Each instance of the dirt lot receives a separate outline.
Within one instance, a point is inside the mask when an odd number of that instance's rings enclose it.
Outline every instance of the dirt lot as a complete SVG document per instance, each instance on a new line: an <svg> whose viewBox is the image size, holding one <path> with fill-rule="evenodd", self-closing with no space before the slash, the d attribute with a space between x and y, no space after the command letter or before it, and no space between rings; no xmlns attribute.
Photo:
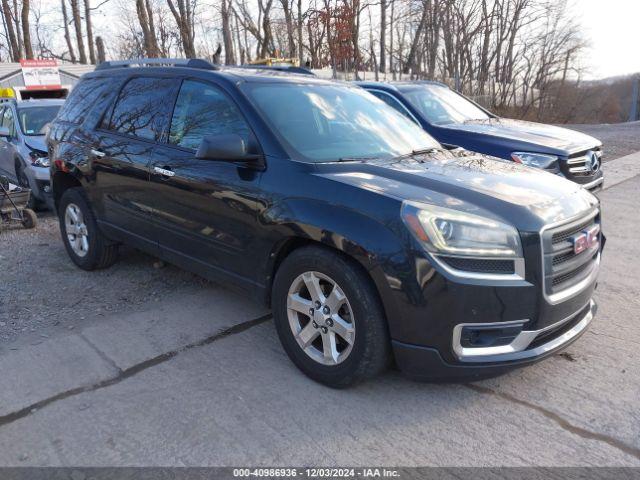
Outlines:
<svg viewBox="0 0 640 480"><path fill-rule="evenodd" d="M211 282L169 265L159 269L154 267L155 259L135 250L121 249L121 260L111 269L89 273L76 268L69 260L61 241L57 219L51 212L40 212L38 229L28 231L18 227L0 231L0 270L3 279L0 283L0 348L14 348L28 343L35 344L49 337L76 328L82 329L87 322L87 318L134 310L141 305L158 301L170 294L189 294L211 286Z"/></svg>
<svg viewBox="0 0 640 480"><path fill-rule="evenodd" d="M566 125L566 127L577 130L601 140L605 146L603 148L605 153L604 160L606 161L618 158L635 152L640 150L640 121L628 123L613 124L575 125Z"/></svg>

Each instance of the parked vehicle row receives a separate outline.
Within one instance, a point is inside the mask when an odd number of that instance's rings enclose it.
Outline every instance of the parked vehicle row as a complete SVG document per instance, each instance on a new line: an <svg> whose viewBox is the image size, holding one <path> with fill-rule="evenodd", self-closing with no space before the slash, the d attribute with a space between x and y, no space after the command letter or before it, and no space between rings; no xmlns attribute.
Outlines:
<svg viewBox="0 0 640 480"><path fill-rule="evenodd" d="M371 82L359 82L362 87L416 123L443 144L459 146L465 149L501 158L548 171L569 179L594 192L602 188L604 177L601 169L602 153L602 143L593 137L564 128L525 121L500 118L443 84L436 82L401 82L393 83Z"/></svg>
<svg viewBox="0 0 640 480"><path fill-rule="evenodd" d="M599 200L577 184L538 169L457 149L448 150L417 124L358 86L262 69L220 68L200 60L137 62L106 62L81 79L51 126L48 137L53 196L69 258L86 271L114 264L122 242L256 297L271 306L280 340L293 363L311 378L338 388L374 376L394 361L407 375L428 379L471 379L493 375L546 358L570 344L585 331L597 310L593 298L603 244Z"/></svg>
<svg viewBox="0 0 640 480"><path fill-rule="evenodd" d="M0 174L5 174L20 186L31 189L30 205L35 207L41 204L45 204L50 197L50 185L49 162L45 140L45 135L50 123L56 116L64 101L47 99L29 100L18 100L14 98L0 99Z"/></svg>

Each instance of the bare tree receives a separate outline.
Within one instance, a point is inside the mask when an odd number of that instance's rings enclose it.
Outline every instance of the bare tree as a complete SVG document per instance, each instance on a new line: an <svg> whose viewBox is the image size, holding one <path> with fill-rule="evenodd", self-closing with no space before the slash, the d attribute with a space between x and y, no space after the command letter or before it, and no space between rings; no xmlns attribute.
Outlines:
<svg viewBox="0 0 640 480"><path fill-rule="evenodd" d="M97 64L103 63L104 62L106 57L105 53L105 49L104 42L101 36L97 36L96 38L96 42Z"/></svg>
<svg viewBox="0 0 640 480"><path fill-rule="evenodd" d="M150 8L148 1L142 0L136 0L136 10L139 23L143 33L144 45L147 57L154 58L158 56L158 47L153 24L153 12Z"/></svg>
<svg viewBox="0 0 640 480"><path fill-rule="evenodd" d="M236 63L233 41L231 22L230 0L221 0L221 15L223 38L225 57L225 64L232 65Z"/></svg>
<svg viewBox="0 0 640 480"><path fill-rule="evenodd" d="M296 57L296 43L294 39L295 35L294 33L293 16L292 10L293 8L293 0L280 0L283 10L285 19L286 29L288 44L288 57Z"/></svg>
<svg viewBox="0 0 640 480"><path fill-rule="evenodd" d="M15 26L13 20L13 14L10 6L8 0L2 0L2 5L3 21L10 48L10 56L12 61L17 62L20 58L20 46L18 42L18 38L15 31Z"/></svg>
<svg viewBox="0 0 640 480"><path fill-rule="evenodd" d="M379 70L381 73L385 73L386 67L386 36L387 24L386 20L387 6L387 0L380 0L380 42L379 65Z"/></svg>
<svg viewBox="0 0 640 480"><path fill-rule="evenodd" d="M31 40L30 29L29 14L30 8L30 4L29 0L23 0L22 3L21 17L22 21L23 38L25 57L28 59L33 59L34 57L32 45Z"/></svg>
<svg viewBox="0 0 640 480"><path fill-rule="evenodd" d="M89 52L90 63L95 65L96 61L95 50L91 17L91 11L90 0L84 0L85 14L85 20L87 39L87 44Z"/></svg>
<svg viewBox="0 0 640 480"><path fill-rule="evenodd" d="M79 59L80 63L85 64L87 63L87 59L85 51L82 29L81 15L78 0L70 0L71 7L72 13L72 19L76 35L76 39L79 55Z"/></svg>
<svg viewBox="0 0 640 480"><path fill-rule="evenodd" d="M184 54L187 58L195 58L196 54L194 42L194 11L196 7L196 0L167 0L167 3L175 20L179 30L182 47Z"/></svg>
<svg viewBox="0 0 640 480"><path fill-rule="evenodd" d="M69 25L69 20L66 7L66 0L61 0L61 9L63 17L64 31L64 35L68 50L71 62L76 63L77 60L74 49L70 34Z"/></svg>

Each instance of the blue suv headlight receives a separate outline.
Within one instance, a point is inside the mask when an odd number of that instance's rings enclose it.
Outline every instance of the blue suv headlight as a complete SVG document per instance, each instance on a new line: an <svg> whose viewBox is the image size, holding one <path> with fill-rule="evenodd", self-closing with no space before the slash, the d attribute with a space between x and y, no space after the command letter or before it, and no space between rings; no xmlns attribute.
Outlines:
<svg viewBox="0 0 640 480"><path fill-rule="evenodd" d="M527 152L512 152L511 157L514 161L528 166L548 170L558 170L558 157L553 155Z"/></svg>

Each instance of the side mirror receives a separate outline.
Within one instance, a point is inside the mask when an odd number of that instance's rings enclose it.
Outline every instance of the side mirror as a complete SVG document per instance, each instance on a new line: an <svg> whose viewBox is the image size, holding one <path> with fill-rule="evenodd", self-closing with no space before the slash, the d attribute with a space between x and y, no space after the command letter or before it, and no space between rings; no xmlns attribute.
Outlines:
<svg viewBox="0 0 640 480"><path fill-rule="evenodd" d="M449 150L455 150L461 148L460 146L451 144L442 143L441 145L446 149Z"/></svg>
<svg viewBox="0 0 640 480"><path fill-rule="evenodd" d="M225 134L221 135L212 135L204 137L196 153L196 158L201 159L206 159L224 161L241 161L254 160L258 156L248 154L246 142L238 134Z"/></svg>
<svg viewBox="0 0 640 480"><path fill-rule="evenodd" d="M1 175L0 178L0 184L3 188L5 190L9 190L9 181L7 176Z"/></svg>
<svg viewBox="0 0 640 480"><path fill-rule="evenodd" d="M5 140L7 141L11 138L11 134L9 128L7 127L0 127L0 138Z"/></svg>

